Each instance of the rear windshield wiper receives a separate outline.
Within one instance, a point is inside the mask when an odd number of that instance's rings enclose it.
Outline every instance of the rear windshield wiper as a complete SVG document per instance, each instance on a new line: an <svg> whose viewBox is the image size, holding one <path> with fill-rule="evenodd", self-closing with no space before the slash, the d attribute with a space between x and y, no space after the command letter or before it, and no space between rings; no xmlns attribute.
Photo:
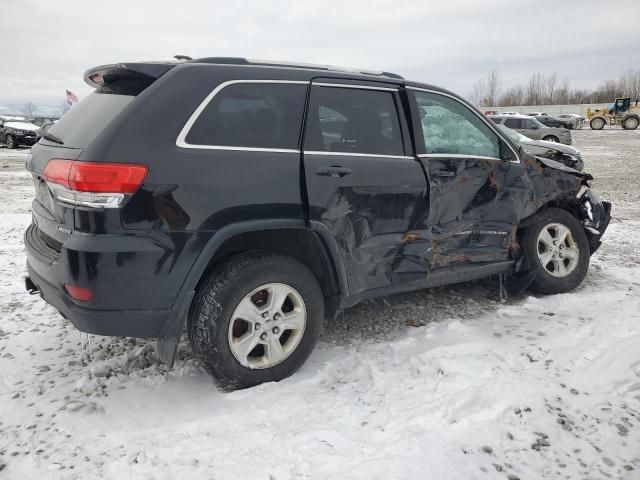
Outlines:
<svg viewBox="0 0 640 480"><path fill-rule="evenodd" d="M47 140L48 140L61 145L64 145L64 142L59 138L51 133L47 132L41 136Z"/></svg>

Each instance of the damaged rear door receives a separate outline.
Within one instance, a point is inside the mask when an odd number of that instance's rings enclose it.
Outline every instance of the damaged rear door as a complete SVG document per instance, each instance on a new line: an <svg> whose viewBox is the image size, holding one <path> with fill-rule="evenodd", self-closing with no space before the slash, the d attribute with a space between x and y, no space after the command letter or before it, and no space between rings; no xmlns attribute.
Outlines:
<svg viewBox="0 0 640 480"><path fill-rule="evenodd" d="M424 229L428 203L428 186L422 166L415 158L409 141L408 126L399 93L400 86L389 83L345 81L341 79L317 78L312 83L304 139L303 158L307 189L309 220L319 228L328 229L335 240L345 268L350 296L369 290L399 285L426 278L428 269L412 232Z"/></svg>
<svg viewBox="0 0 640 480"><path fill-rule="evenodd" d="M514 246L515 232L522 199L513 198L507 175L511 162L519 160L514 151L489 125L487 121L452 95L424 89L412 88L408 90L415 132L417 154L429 176L430 190L430 206L427 235L432 245L429 261L433 269L453 267L462 267L488 262L501 262L510 260L510 249Z"/></svg>

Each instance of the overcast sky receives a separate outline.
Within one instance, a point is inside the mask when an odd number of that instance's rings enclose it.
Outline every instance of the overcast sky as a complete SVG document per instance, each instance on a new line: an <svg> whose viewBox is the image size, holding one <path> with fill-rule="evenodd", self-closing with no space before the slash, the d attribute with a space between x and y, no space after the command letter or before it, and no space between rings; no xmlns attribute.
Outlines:
<svg viewBox="0 0 640 480"><path fill-rule="evenodd" d="M83 98L92 90L82 82L82 74L88 67L122 61L167 58L179 53L193 56L235 56L351 66L392 71L416 80L443 86L466 96L471 92L474 81L497 69L505 86L525 81L533 73L558 73L559 78L568 77L571 86L590 88L629 69L640 70L640 0L410 0L301 0L217 1L195 0L110 0L104 3L82 0L2 0L0 7L0 108L32 101L39 105L58 105L68 88Z"/></svg>

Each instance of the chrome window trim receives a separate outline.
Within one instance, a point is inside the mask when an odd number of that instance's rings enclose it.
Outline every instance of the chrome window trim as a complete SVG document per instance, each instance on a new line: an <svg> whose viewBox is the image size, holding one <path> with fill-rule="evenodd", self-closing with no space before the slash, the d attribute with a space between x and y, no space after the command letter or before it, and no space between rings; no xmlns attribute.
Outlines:
<svg viewBox="0 0 640 480"><path fill-rule="evenodd" d="M415 157L410 156L392 155L379 154L359 153L342 152L330 151L307 151L303 150L303 154L308 155L318 155L341 156L369 157L387 158L406 159L415 160Z"/></svg>
<svg viewBox="0 0 640 480"><path fill-rule="evenodd" d="M477 114L472 106L467 101L446 93L431 89L422 88L410 86L406 86L407 89L426 92L447 97L464 105L475 115L489 127L499 138L503 140L512 152L514 153L516 160L510 160L510 163L521 163L519 154L514 149L509 141L491 124L492 122L482 116ZM468 157L478 158L476 156L470 155ZM494 157L485 157L489 159ZM502 158L498 160L505 161Z"/></svg>
<svg viewBox="0 0 640 480"><path fill-rule="evenodd" d="M263 152L286 153L300 153L299 149L274 148L258 147L251 147L216 145L202 144L191 144L186 141L189 132L203 111L218 93L228 86L236 84L288 84L309 85L310 81L271 80L237 79L223 82L214 88L200 104L185 123L176 140L176 146L180 148L214 150L241 151Z"/></svg>
<svg viewBox="0 0 640 480"><path fill-rule="evenodd" d="M398 92L400 87L396 88L384 87L371 86L367 85L347 84L332 83L320 82L311 82L312 86L332 87L343 88L359 89L368 90L385 91L392 92Z"/></svg>
<svg viewBox="0 0 640 480"><path fill-rule="evenodd" d="M496 157L483 156L479 155L455 154L443 154L437 153L439 154L421 154L417 156L420 158L449 158L472 159L489 160L496 161L506 161Z"/></svg>

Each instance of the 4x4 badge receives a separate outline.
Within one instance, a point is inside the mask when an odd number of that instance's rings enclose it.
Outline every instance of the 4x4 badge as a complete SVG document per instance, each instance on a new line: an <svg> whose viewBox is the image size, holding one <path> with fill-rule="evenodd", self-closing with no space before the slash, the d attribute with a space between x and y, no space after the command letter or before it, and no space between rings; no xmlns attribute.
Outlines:
<svg viewBox="0 0 640 480"><path fill-rule="evenodd" d="M60 225L56 226L57 230L61 232L66 234L70 234L72 233L71 230L67 229Z"/></svg>

